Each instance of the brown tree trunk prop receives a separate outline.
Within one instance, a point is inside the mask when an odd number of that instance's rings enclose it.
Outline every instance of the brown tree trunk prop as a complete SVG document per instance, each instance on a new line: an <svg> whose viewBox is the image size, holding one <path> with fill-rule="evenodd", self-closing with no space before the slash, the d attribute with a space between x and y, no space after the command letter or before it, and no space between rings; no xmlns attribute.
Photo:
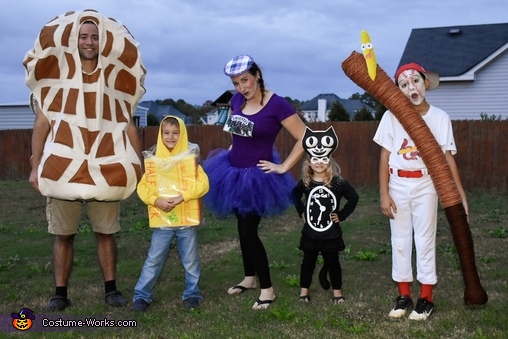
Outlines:
<svg viewBox="0 0 508 339"><path fill-rule="evenodd" d="M376 78L372 81L369 76L365 60L362 54L354 51L342 64L342 68L347 76L354 82L373 96L393 113L415 143L432 179L449 224L461 266L465 286L464 293L464 300L467 307L479 307L487 305L488 297L480 282L475 262L474 246L464 207L450 168L445 156L436 140L428 127L413 105L398 88L393 81L378 65Z"/></svg>

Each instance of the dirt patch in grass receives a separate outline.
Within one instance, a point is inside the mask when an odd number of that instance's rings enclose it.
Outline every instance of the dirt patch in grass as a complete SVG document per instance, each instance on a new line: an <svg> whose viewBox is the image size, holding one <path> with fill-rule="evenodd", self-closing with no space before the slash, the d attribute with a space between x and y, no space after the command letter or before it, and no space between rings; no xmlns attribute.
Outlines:
<svg viewBox="0 0 508 339"><path fill-rule="evenodd" d="M227 240L219 243L215 243L205 244L200 245L200 256L202 263L206 264L217 260L223 256L224 254L228 253L233 250L239 248L239 240Z"/></svg>

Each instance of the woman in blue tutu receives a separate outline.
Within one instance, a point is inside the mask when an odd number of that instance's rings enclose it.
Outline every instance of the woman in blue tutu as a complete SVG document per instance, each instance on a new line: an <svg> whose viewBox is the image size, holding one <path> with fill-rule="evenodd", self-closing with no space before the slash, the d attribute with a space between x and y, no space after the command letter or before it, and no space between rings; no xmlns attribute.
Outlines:
<svg viewBox="0 0 508 339"><path fill-rule="evenodd" d="M281 213L291 206L290 194L296 182L288 171L297 163L303 154L301 139L304 133L305 126L295 110L286 100L265 88L261 70L249 55L240 55L229 61L224 68L225 75L229 76L237 92L232 98L229 117L225 124L224 129L232 134L232 146L228 149L213 150L203 165L210 182L210 192L203 198L206 205L216 216L223 217L234 213L238 222L238 230L245 276L241 282L228 289L228 294L237 294L257 287L256 275L259 280L260 294L252 309L267 309L276 298L271 281L268 258L263 244L258 235L258 228L262 217ZM295 145L286 159L282 162L274 146L275 140L279 132L284 127L296 140Z"/></svg>

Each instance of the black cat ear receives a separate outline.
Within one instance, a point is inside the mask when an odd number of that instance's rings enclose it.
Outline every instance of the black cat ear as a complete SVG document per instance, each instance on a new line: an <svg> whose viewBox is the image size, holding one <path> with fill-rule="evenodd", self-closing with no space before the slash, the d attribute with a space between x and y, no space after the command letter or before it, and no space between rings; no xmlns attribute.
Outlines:
<svg viewBox="0 0 508 339"><path fill-rule="evenodd" d="M336 150L339 144L339 139L333 127L331 126L324 132L327 132L334 140L334 142L335 144L332 152Z"/></svg>
<svg viewBox="0 0 508 339"><path fill-rule="evenodd" d="M302 146L306 152L309 147L313 147L307 144L311 135L313 135L313 130L312 130L307 126L305 126L305 130L301 141L302 145Z"/></svg>
<svg viewBox="0 0 508 339"><path fill-rule="evenodd" d="M330 126L325 132L329 133L334 135L336 140L338 141L338 137L333 127L334 126Z"/></svg>

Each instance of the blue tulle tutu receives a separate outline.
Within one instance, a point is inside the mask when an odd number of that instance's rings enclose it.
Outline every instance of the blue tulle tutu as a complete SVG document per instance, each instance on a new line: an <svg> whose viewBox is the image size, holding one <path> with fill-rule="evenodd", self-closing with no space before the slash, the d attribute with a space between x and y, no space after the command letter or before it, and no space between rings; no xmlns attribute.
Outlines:
<svg viewBox="0 0 508 339"><path fill-rule="evenodd" d="M290 197L296 182L292 175L288 172L282 174L266 173L257 167L239 168L232 166L229 159L229 151L225 149L217 149L212 152L202 165L209 178L210 189L203 199L206 206L213 214L219 217L225 217L230 214L238 212L240 214L255 213L262 216L270 216L282 213L292 205ZM274 148L273 162L280 164L280 156Z"/></svg>

